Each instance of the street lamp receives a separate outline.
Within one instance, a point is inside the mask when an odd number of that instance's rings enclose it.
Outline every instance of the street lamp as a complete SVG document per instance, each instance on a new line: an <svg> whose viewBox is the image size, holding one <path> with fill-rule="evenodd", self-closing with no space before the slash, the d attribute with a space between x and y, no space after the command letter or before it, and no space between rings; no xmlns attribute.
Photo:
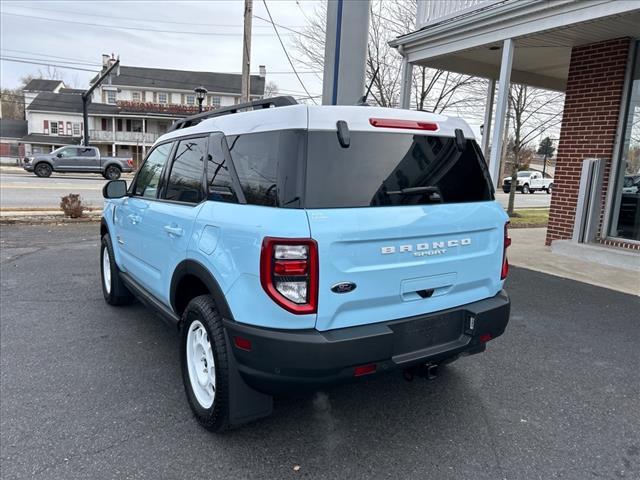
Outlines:
<svg viewBox="0 0 640 480"><path fill-rule="evenodd" d="M198 103L198 110L200 114L203 111L202 104L205 98L207 93L207 89L202 86L200 86L194 89Z"/></svg>

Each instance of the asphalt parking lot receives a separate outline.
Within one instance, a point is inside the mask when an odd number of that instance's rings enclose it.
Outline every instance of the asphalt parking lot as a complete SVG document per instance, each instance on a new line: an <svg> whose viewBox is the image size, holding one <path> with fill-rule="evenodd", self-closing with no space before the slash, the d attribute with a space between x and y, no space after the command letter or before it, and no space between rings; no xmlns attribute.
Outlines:
<svg viewBox="0 0 640 480"><path fill-rule="evenodd" d="M2 479L203 478L342 478L535 479L640 478L640 298L514 267L507 286L512 298L512 319L505 335L490 343L485 354L465 358L447 367L436 380L407 382L398 374L390 374L308 396L276 400L274 416L218 437L200 428L190 414L181 383L176 333L139 304L123 308L108 307L103 301L98 278L98 225L90 224L3 226L0 230L1 264L0 387L1 475Z"/></svg>
<svg viewBox="0 0 640 480"><path fill-rule="evenodd" d="M71 193L80 194L86 204L93 208L102 208L103 202L102 191L105 181L99 174L63 174L55 173L49 178L40 178L16 168L5 169L0 174L0 204L5 209L30 207L49 208L58 209L61 196ZM541 191L536 193L527 195L516 193L515 202L516 208L549 208L551 196ZM496 197L503 207L507 208L509 195L498 189ZM133 174L125 174L121 177L129 182L133 179Z"/></svg>

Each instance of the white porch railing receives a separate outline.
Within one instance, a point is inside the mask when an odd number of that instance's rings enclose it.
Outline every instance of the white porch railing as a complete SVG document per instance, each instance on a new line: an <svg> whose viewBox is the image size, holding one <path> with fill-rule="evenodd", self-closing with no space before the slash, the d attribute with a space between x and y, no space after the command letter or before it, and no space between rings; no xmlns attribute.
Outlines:
<svg viewBox="0 0 640 480"><path fill-rule="evenodd" d="M154 133L151 133L120 131L113 132L108 130L107 131L101 130L90 130L90 136L91 140L105 142L123 142L142 145L144 144L149 145L155 142L159 135Z"/></svg>
<svg viewBox="0 0 640 480"><path fill-rule="evenodd" d="M502 0L418 0L416 24L418 29L445 20L483 8L494 3L502 2Z"/></svg>

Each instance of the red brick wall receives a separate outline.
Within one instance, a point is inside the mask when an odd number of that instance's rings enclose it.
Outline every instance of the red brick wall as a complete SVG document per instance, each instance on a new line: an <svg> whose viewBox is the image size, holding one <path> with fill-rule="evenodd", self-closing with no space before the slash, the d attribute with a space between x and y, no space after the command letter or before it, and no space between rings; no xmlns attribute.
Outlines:
<svg viewBox="0 0 640 480"><path fill-rule="evenodd" d="M629 38L621 38L602 42L573 47L568 76L564 110L554 178L554 191L552 197L546 241L547 246L555 239L568 239L572 237L577 203L582 162L586 158L605 158L605 176L602 200L603 210L619 114L629 48L631 43Z"/></svg>

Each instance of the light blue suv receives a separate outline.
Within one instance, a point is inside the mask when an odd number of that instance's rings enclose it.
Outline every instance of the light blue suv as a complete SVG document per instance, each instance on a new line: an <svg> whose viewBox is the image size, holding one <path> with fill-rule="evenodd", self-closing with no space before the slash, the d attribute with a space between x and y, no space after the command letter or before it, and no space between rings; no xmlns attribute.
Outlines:
<svg viewBox="0 0 640 480"><path fill-rule="evenodd" d="M434 367L485 350L486 342L504 333L511 305L503 287L507 272L507 217L495 198L487 167L469 126L463 120L420 112L385 108L299 105L287 96L204 113L181 121L156 142L129 188L121 179L104 186L105 205L101 225L101 275L105 300L112 305L128 304L134 295L180 328L182 374L187 398L199 423L216 432L270 414L273 394L307 389L398 369L408 376L433 373Z"/></svg>

